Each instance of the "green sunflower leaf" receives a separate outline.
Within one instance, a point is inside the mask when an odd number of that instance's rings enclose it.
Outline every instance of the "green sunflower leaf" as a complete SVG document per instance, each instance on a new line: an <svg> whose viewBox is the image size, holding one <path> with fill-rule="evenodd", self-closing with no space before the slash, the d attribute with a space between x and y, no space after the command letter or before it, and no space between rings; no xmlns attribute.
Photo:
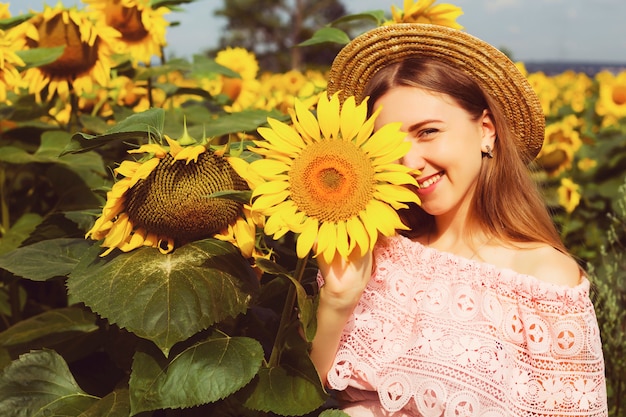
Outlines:
<svg viewBox="0 0 626 417"><path fill-rule="evenodd" d="M89 395L81 389L73 377L65 360L57 353L51 350L40 350L24 354L18 359L10 363L0 374L0 415L10 417L77 416L87 409L99 399Z"/></svg>
<svg viewBox="0 0 626 417"><path fill-rule="evenodd" d="M26 64L26 68L42 66L55 61L62 55L66 47L62 46L46 48L36 48L16 51L16 53Z"/></svg>
<svg viewBox="0 0 626 417"><path fill-rule="evenodd" d="M251 409L279 414L284 416L305 415L317 409L327 400L328 396L323 388L316 370L308 354L308 345L299 334L298 325L294 324L290 327L284 351L281 356L281 362L278 366L261 368L257 376L253 382L239 393L245 406Z"/></svg>
<svg viewBox="0 0 626 417"><path fill-rule="evenodd" d="M300 46L309 46L329 42L344 45L350 42L350 37L343 31L339 29L331 27L323 27L315 32L311 38L297 45Z"/></svg>
<svg viewBox="0 0 626 417"><path fill-rule="evenodd" d="M80 132L76 133L72 136L71 140L61 154L61 156L71 153L77 153L86 152L115 141L119 142L124 141L143 141L156 138L160 142L165 122L165 110L158 108L153 108L143 112L133 114L121 121L101 135L95 136Z"/></svg>
<svg viewBox="0 0 626 417"><path fill-rule="evenodd" d="M256 340L245 337L230 337L216 333L206 340L187 349L168 362L138 351L134 357L130 380L131 406L132 414L164 408L187 408L217 401L234 393L250 382L260 368L263 357L263 349Z"/></svg>
<svg viewBox="0 0 626 417"><path fill-rule="evenodd" d="M343 411L336 409L328 409L330 410L325 410L321 413L320 413L318 417L349 417L349 415Z"/></svg>
<svg viewBox="0 0 626 417"><path fill-rule="evenodd" d="M80 334L89 333L98 330L96 323L97 317L92 313L83 308L77 307L67 307L65 308L53 309L21 321L17 323L0 333L0 347L7 348L25 348L32 345L35 341L41 346L45 346L50 347L54 344L58 344L68 340L72 340Z"/></svg>
<svg viewBox="0 0 626 417"><path fill-rule="evenodd" d="M127 389L117 389L96 402L90 407L82 413L79 417L128 417L130 414L130 397Z"/></svg>
<svg viewBox="0 0 626 417"><path fill-rule="evenodd" d="M56 277L68 275L78 263L81 256L93 243L84 239L76 238L61 238L41 241L30 245L17 248L0 256L0 268L8 271L18 276L35 281L44 281Z"/></svg>
<svg viewBox="0 0 626 417"><path fill-rule="evenodd" d="M206 126L206 137L217 137L229 134L229 133L248 132L256 131L258 127L267 123L267 118L270 117L281 120L285 120L289 117L275 110L271 111L259 110L243 110L243 111L221 116L213 120L207 121Z"/></svg>
<svg viewBox="0 0 626 417"><path fill-rule="evenodd" d="M258 290L259 284L255 274L248 262L235 247L228 243L213 239L207 239L182 246L170 254L163 255L157 249L144 247L131 252L103 257L98 256L103 250L96 245L88 252L69 276L67 283L69 294L73 299L82 301L99 315L143 338L153 341L166 356L173 345L224 319L245 312L252 297Z"/></svg>

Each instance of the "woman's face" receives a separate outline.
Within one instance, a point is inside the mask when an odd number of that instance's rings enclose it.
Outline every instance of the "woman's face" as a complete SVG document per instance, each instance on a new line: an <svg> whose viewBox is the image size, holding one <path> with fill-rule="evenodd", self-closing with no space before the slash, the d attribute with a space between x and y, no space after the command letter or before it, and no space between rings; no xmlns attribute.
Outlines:
<svg viewBox="0 0 626 417"><path fill-rule="evenodd" d="M482 151L487 151L486 144L492 147L495 140L495 128L486 112L477 120L472 120L470 114L453 101L451 97L414 87L401 86L390 89L374 103L374 109L382 107L375 126L376 130L389 122L401 122L403 131L407 132L406 140L412 143L411 149L400 162L408 167L422 171L417 180L420 187L414 190L419 196L424 210L434 216L466 214L473 196L482 161Z"/></svg>

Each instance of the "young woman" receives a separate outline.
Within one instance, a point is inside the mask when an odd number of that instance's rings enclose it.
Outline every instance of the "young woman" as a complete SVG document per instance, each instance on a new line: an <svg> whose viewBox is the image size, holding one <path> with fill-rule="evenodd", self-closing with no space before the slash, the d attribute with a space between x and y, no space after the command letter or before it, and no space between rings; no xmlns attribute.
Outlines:
<svg viewBox="0 0 626 417"><path fill-rule="evenodd" d="M358 101L367 98L370 112L380 108L376 127L399 121L413 146L401 162L420 173L416 177L421 205L402 211L403 220L412 229L405 235L382 239L368 256L324 264L320 259L321 283L317 333L310 353L324 383L335 391L344 411L353 416L607 416L603 357L598 326L589 294L589 281L564 247L527 168L543 142L545 120L539 101L525 78L509 60L495 48L461 31L427 24L396 24L373 29L349 43L335 59L329 78L329 94L339 91L342 98L354 95Z"/></svg>

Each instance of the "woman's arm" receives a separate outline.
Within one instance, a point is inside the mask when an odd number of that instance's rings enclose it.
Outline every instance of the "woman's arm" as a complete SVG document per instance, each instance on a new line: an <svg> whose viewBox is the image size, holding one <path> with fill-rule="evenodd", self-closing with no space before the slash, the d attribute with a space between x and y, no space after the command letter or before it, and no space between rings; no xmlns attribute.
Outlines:
<svg viewBox="0 0 626 417"><path fill-rule="evenodd" d="M372 270L372 255L369 251L365 256L361 257L357 255L346 260L337 255L331 263L327 265L319 256L318 264L325 282L320 291L320 298L317 313L317 331L312 343L310 356L317 370L324 385L327 381L327 374L331 367L338 348L342 331L359 300L363 291L369 280Z"/></svg>

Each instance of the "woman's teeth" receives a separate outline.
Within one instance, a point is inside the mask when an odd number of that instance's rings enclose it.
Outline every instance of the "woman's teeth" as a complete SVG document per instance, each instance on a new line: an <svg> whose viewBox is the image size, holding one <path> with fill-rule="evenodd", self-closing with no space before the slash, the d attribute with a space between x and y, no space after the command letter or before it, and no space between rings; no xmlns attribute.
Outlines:
<svg viewBox="0 0 626 417"><path fill-rule="evenodd" d="M437 174L433 176L424 181L419 183L420 188L426 188L430 186L435 183L441 179L441 174Z"/></svg>

